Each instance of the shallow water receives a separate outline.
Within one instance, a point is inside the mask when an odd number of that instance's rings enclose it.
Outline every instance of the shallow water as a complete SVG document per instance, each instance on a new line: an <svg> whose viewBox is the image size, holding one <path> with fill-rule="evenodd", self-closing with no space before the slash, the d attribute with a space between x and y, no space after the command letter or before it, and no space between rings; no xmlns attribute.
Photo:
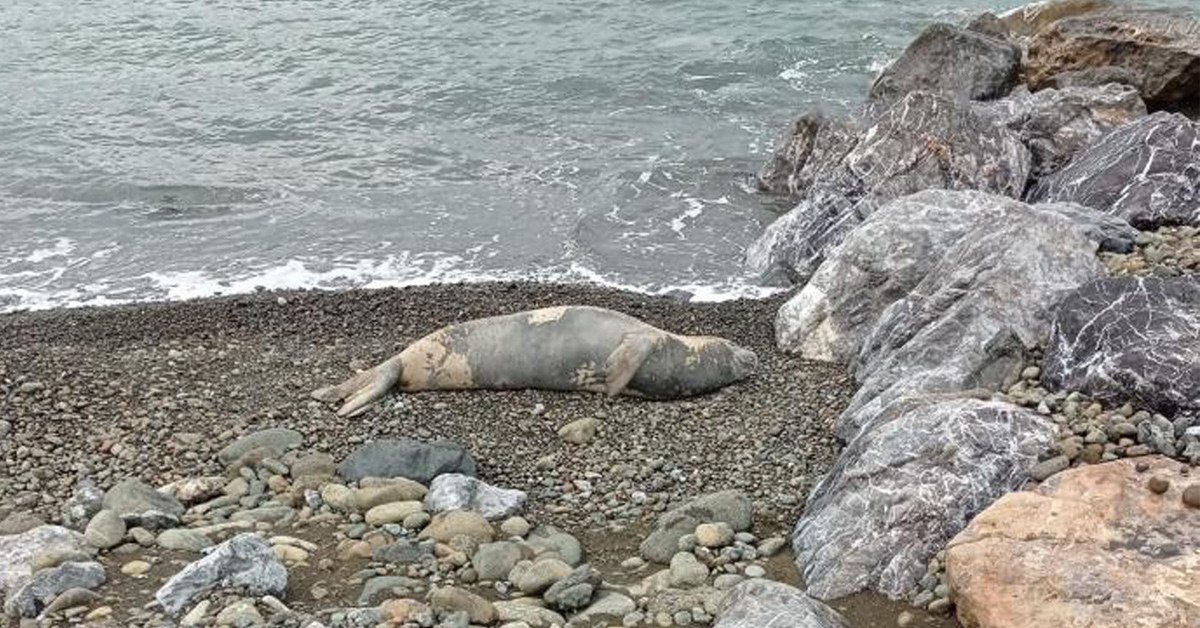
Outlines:
<svg viewBox="0 0 1200 628"><path fill-rule="evenodd" d="M936 19L957 21L995 5L994 0L765 0L761 2L446 0L159 0L153 3L67 0L5 0L0 12L0 233L0 310L242 292L256 288L372 286L497 278L587 280L651 291L682 289L702 299L761 293L740 269L743 250L780 209L753 193L752 176L794 113L813 106L835 111L861 99L873 75L925 25Z"/></svg>

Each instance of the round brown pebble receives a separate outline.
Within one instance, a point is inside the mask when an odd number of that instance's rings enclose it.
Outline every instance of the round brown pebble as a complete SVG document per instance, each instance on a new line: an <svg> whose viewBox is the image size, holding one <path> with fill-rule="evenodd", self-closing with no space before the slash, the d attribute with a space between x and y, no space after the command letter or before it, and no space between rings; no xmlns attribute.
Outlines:
<svg viewBox="0 0 1200 628"><path fill-rule="evenodd" d="M1151 492L1161 495L1168 491L1170 487L1170 481L1160 475L1156 475L1151 477L1148 483L1148 486Z"/></svg>
<svg viewBox="0 0 1200 628"><path fill-rule="evenodd" d="M1183 491L1182 498L1183 503L1189 507L1200 509L1200 484L1195 484L1188 487Z"/></svg>

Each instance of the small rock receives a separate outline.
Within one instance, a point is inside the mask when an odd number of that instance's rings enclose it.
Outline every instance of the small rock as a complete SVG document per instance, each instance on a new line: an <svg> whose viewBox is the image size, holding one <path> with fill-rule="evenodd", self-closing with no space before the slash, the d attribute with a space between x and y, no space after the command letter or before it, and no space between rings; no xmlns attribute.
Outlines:
<svg viewBox="0 0 1200 628"><path fill-rule="evenodd" d="M228 466L239 460L246 454L257 449L266 449L276 457L282 456L286 451L299 447L303 444L303 435L296 431L286 428L272 428L251 433L241 437L220 450L216 456L223 465Z"/></svg>
<svg viewBox="0 0 1200 628"><path fill-rule="evenodd" d="M436 611L447 613L458 611L466 613L471 623L485 625L493 623L497 618L496 610L490 602L479 596L462 589L451 587L441 587L432 592L429 599L430 606Z"/></svg>
<svg viewBox="0 0 1200 628"><path fill-rule="evenodd" d="M126 533L126 526L121 517L111 510L104 509L99 511L86 526L84 537L92 546L102 550L114 547L121 543Z"/></svg>
<svg viewBox="0 0 1200 628"><path fill-rule="evenodd" d="M1200 508L1200 485L1194 484L1184 489L1182 496L1182 500L1184 504L1192 508Z"/></svg>
<svg viewBox="0 0 1200 628"><path fill-rule="evenodd" d="M1066 469L1070 466L1070 460L1065 456L1060 455L1046 460L1039 463L1030 470L1029 474L1031 478L1039 482L1044 481L1053 475Z"/></svg>
<svg viewBox="0 0 1200 628"><path fill-rule="evenodd" d="M419 538L424 539L429 539L448 544L454 536L463 535L473 538L480 543L488 543L493 540L494 532L490 524L481 514L468 511L454 510L440 513L433 517L429 525L420 533Z"/></svg>
<svg viewBox="0 0 1200 628"><path fill-rule="evenodd" d="M1159 475L1156 475L1151 477L1148 483L1149 490L1154 493L1160 495L1165 493L1170 489L1170 481L1164 477Z"/></svg>
<svg viewBox="0 0 1200 628"><path fill-rule="evenodd" d="M377 527L385 524L402 522L406 517L423 511L423 506L421 502L411 501L406 501L379 505L366 512L365 519L368 524Z"/></svg>
<svg viewBox="0 0 1200 628"><path fill-rule="evenodd" d="M478 512L488 519L496 519L510 516L521 510L527 497L523 491L494 487L480 480L463 474L450 473L441 475L433 480L425 497L425 508L432 512L441 512L451 510L468 510Z"/></svg>
<svg viewBox="0 0 1200 628"><path fill-rule="evenodd" d="M223 609L216 617L217 626L227 626L231 628L250 628L265 625L264 620L252 601L242 600L233 603Z"/></svg>
<svg viewBox="0 0 1200 628"><path fill-rule="evenodd" d="M522 517L511 517L502 522L500 526L501 532L508 537L517 537L524 538L529 532L531 527L528 521Z"/></svg>
<svg viewBox="0 0 1200 628"><path fill-rule="evenodd" d="M121 572L132 577L140 577L144 575L150 570L151 566L149 563L139 560L135 560L124 564L121 568Z"/></svg>
<svg viewBox="0 0 1200 628"><path fill-rule="evenodd" d="M703 547L714 548L720 548L728 545L733 541L734 535L733 529L726 522L718 522L714 523L706 523L698 525L695 530L695 538L697 543Z"/></svg>
<svg viewBox="0 0 1200 628"><path fill-rule="evenodd" d="M578 445L583 445L589 443L594 439L600 424L599 420L590 417L577 420L565 425L559 429L558 433L561 438L566 441Z"/></svg>
<svg viewBox="0 0 1200 628"><path fill-rule="evenodd" d="M513 582L524 594L540 594L556 582L570 575L573 570L571 566L557 558L546 558L534 562Z"/></svg>
<svg viewBox="0 0 1200 628"><path fill-rule="evenodd" d="M674 555L670 562L670 582L673 587L684 588L690 588L703 585L709 574L709 569L697 559L694 554L686 552L679 552Z"/></svg>

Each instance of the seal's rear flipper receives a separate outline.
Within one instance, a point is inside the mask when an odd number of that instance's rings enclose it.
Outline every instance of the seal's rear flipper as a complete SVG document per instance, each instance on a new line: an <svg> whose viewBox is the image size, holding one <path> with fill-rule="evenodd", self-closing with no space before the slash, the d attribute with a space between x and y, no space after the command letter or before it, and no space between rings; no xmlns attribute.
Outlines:
<svg viewBox="0 0 1200 628"><path fill-rule="evenodd" d="M365 411L370 404L382 397L399 382L402 368L400 357L396 356L372 368L359 373L339 385L319 389L312 392L311 396L317 400L329 403L345 400L344 404L338 411L338 416L354 416Z"/></svg>
<svg viewBox="0 0 1200 628"><path fill-rule="evenodd" d="M627 334L623 337L622 341L606 360L604 367L605 375L605 392L611 397L620 394L627 386L656 345L660 338L658 334L638 332Z"/></svg>

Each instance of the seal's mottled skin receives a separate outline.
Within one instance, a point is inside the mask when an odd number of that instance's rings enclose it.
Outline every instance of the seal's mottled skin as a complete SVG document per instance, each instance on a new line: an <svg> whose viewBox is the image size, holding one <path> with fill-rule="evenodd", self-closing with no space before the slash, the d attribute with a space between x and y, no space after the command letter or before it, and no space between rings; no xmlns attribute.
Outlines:
<svg viewBox="0 0 1200 628"><path fill-rule="evenodd" d="M750 376L758 363L754 353L722 338L675 335L618 312L593 307L563 306L475 320L445 327L411 344L396 356L338 385L314 391L312 396L326 402L345 401L339 415L356 415L395 386L404 391L471 389L537 389L604 392L610 395L627 394L657 399L677 399L710 392Z"/></svg>

